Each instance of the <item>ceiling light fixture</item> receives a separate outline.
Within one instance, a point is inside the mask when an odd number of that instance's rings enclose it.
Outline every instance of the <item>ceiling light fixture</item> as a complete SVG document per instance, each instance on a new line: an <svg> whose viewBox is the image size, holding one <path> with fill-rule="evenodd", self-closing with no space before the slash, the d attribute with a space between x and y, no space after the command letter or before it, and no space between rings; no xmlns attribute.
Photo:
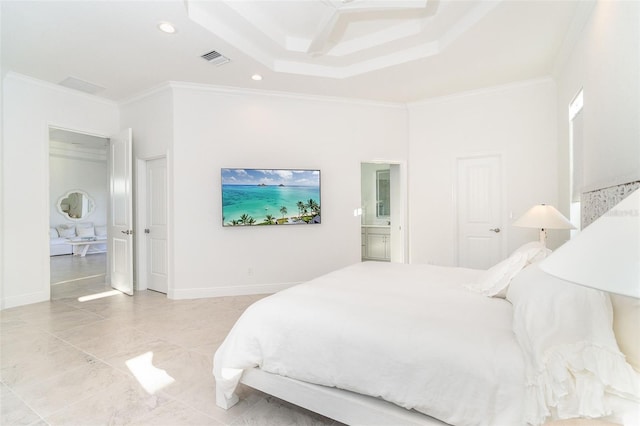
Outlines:
<svg viewBox="0 0 640 426"><path fill-rule="evenodd" d="M263 75L257 74L253 74L251 78L255 81L261 81L263 77L261 76Z"/></svg>
<svg viewBox="0 0 640 426"><path fill-rule="evenodd" d="M158 29L163 32L170 34L176 33L176 29L171 23L167 22L161 22L159 23L158 24Z"/></svg>

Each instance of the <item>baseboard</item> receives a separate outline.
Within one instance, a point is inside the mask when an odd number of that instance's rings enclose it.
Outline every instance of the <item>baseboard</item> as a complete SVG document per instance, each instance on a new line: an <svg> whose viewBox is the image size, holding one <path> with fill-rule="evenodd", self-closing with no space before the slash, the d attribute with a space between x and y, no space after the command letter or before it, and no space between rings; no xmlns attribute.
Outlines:
<svg viewBox="0 0 640 426"><path fill-rule="evenodd" d="M290 283L264 284L229 286L220 286L205 288L177 289L169 290L168 294L168 298L173 299L192 299L216 297L262 294L271 294L288 288L300 283L298 282Z"/></svg>
<svg viewBox="0 0 640 426"><path fill-rule="evenodd" d="M48 290L27 294L16 296L8 297L4 297L0 302L0 310L2 310L25 305L42 302L50 300L50 289L46 289Z"/></svg>

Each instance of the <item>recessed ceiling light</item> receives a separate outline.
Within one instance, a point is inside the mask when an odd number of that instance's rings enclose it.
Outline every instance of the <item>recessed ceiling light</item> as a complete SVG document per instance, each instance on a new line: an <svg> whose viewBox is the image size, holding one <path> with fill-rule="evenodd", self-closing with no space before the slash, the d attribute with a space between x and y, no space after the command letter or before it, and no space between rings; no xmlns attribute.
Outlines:
<svg viewBox="0 0 640 426"><path fill-rule="evenodd" d="M159 23L158 24L158 29L165 33L172 34L176 32L176 29L171 23L167 22L161 22Z"/></svg>
<svg viewBox="0 0 640 426"><path fill-rule="evenodd" d="M263 75L257 74L253 74L251 78L255 81L261 81L263 77L261 76Z"/></svg>

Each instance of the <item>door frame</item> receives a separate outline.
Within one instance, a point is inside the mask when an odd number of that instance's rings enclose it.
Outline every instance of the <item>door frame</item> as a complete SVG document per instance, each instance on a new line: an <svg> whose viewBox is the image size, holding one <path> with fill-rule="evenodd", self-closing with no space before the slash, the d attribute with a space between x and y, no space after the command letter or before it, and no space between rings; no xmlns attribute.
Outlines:
<svg viewBox="0 0 640 426"><path fill-rule="evenodd" d="M399 204L401 211L400 215L401 219L399 234L402 236L402 243L400 246L402 250L399 263L408 263L410 258L409 253L408 229L409 227L408 200L408 189L407 184L408 180L407 167L407 161L391 160L375 159L373 160L361 160L358 164L358 176L361 176L362 164L386 164L400 167L399 168L400 182L399 181L400 194L401 200ZM360 201L359 206L362 207L362 181L360 181L359 190ZM359 253L358 258L361 257ZM392 226L394 226L392 221Z"/></svg>
<svg viewBox="0 0 640 426"><path fill-rule="evenodd" d="M452 193L453 206L455 214L455 220L453 221L454 249L454 253L455 266L459 266L459 261L460 249L459 245L460 239L459 218L459 203L458 196L459 192L458 171L459 164L461 160L467 160L491 157L498 157L500 165L500 203L502 212L500 220L503 225L500 231L504 233L500 245L500 256L505 259L507 250L509 235L508 222L506 212L507 188L505 176L506 176L506 155L502 152L490 151L492 152L483 152L471 154L464 154L456 155L453 161L452 170L452 180L453 184Z"/></svg>
<svg viewBox="0 0 640 426"><path fill-rule="evenodd" d="M44 179L43 185L46 190L45 192L49 195L44 201L44 210L43 219L44 223L43 243L46 248L44 252L45 256L43 263L44 268L47 287L48 299L51 300L51 277L48 230L51 226L49 214L51 207L50 198L51 200L50 151L50 129L57 129L80 134L97 137L109 140L109 144L112 135L108 135L101 133L88 130L81 130L60 125L53 122L47 122L45 127L44 148L45 159L46 159ZM105 279L108 283L110 279L110 270L109 266L110 256L109 244L107 244L106 262L105 271ZM111 201L109 197L109 204L107 207L109 210ZM107 163L110 161L107 158Z"/></svg>
<svg viewBox="0 0 640 426"><path fill-rule="evenodd" d="M135 157L134 177L136 193L134 197L134 219L135 227L138 231L134 236L135 247L134 252L134 263L137 267L135 270L135 279L138 290L147 290L148 286L147 277L148 277L147 250L147 246L144 231L146 225L147 208L146 210L148 196L147 191L147 162L154 160L165 158L167 167L167 192L166 196L167 238L167 298L173 298L173 266L172 233L173 225L172 210L173 200L170 182L172 182L172 158L168 150L164 153L159 155L151 156Z"/></svg>

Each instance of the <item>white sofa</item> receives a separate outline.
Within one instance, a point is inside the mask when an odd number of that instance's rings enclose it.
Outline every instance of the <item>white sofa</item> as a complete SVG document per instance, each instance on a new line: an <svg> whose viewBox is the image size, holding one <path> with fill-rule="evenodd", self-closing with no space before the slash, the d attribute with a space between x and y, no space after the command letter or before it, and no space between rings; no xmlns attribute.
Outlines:
<svg viewBox="0 0 640 426"><path fill-rule="evenodd" d="M65 223L50 227L49 233L50 239L50 256L74 254L80 251L80 246L74 246L69 243L72 241L78 241L84 238L94 238L97 240L104 240L105 244L94 244L89 247L87 254L92 253L97 253L106 252L106 248L107 233L106 226L95 226L90 222L81 222L79 223Z"/></svg>

